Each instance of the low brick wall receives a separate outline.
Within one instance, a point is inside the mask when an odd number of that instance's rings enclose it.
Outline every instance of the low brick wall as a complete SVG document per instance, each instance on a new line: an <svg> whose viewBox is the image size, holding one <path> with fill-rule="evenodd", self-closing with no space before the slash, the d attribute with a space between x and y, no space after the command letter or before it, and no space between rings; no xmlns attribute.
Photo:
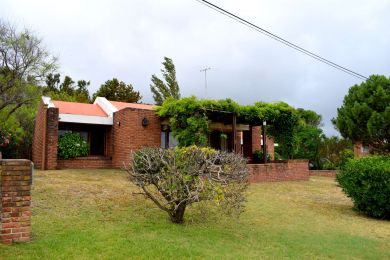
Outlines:
<svg viewBox="0 0 390 260"><path fill-rule="evenodd" d="M58 159L57 162L57 168L60 169L75 168L73 169L86 168L112 168L112 161L111 157L99 156L90 156L86 157L81 157L69 159Z"/></svg>
<svg viewBox="0 0 390 260"><path fill-rule="evenodd" d="M314 176L331 177L335 177L337 172L336 170L310 170L310 176Z"/></svg>
<svg viewBox="0 0 390 260"><path fill-rule="evenodd" d="M263 182L290 181L309 180L309 169L307 160L287 160L289 161L273 162L265 164L248 164L249 174L249 179L250 183Z"/></svg>
<svg viewBox="0 0 390 260"><path fill-rule="evenodd" d="M0 160L0 243L9 244L23 242L27 242L31 240L31 196L32 174L32 163L28 160Z"/></svg>

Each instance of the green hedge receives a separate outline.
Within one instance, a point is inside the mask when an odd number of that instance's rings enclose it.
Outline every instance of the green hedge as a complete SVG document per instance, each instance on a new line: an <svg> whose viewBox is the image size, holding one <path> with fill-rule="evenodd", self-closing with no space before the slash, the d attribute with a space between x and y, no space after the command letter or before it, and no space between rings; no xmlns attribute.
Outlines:
<svg viewBox="0 0 390 260"><path fill-rule="evenodd" d="M346 195L351 198L356 209L370 216L377 218L390 219L390 156L374 156L351 160L350 160L343 166L337 175L337 180L341 186Z"/></svg>
<svg viewBox="0 0 390 260"><path fill-rule="evenodd" d="M58 156L61 158L65 159L84 156L88 156L89 154L89 146L87 142L81 137L79 133L74 132L74 133L69 132L59 137L58 144Z"/></svg>

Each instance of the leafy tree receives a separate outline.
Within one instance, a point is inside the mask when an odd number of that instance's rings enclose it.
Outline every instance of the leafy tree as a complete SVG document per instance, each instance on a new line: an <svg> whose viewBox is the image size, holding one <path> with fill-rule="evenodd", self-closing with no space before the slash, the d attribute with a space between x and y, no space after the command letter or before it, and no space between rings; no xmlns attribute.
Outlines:
<svg viewBox="0 0 390 260"><path fill-rule="evenodd" d="M60 79L60 75L59 73L53 74L54 73L49 73L46 77L45 84L46 82L46 88L45 86L44 92L58 92L59 90Z"/></svg>
<svg viewBox="0 0 390 260"><path fill-rule="evenodd" d="M88 87L91 83L89 81L81 80L77 81L77 86L74 85L75 81L69 76L65 76L64 81L60 84L61 80L60 79L60 74L53 74L51 73L46 76L46 85L43 89L43 93L51 97L56 100L70 101L77 102L88 103L91 101L89 95Z"/></svg>
<svg viewBox="0 0 390 260"><path fill-rule="evenodd" d="M142 97L139 91L135 91L132 85L131 84L127 84L122 81L118 81L118 79L114 78L111 80L109 80L105 82L93 96L93 100L94 99L99 96L107 98L108 100L134 103L139 102L142 98Z"/></svg>
<svg viewBox="0 0 390 260"><path fill-rule="evenodd" d="M344 164L345 164L347 160L353 157L352 145L351 141L346 139L335 136L328 137L324 136L321 141L319 149L320 168L325 169L336 169L340 168Z"/></svg>
<svg viewBox="0 0 390 260"><path fill-rule="evenodd" d="M297 159L309 159L312 169L319 169L321 165L319 154L319 149L323 138L325 137L323 133L322 129L318 128L321 126L322 116L311 110L306 110L299 107L296 111L299 118L299 123L296 127L294 133L294 153L293 157Z"/></svg>
<svg viewBox="0 0 390 260"><path fill-rule="evenodd" d="M299 159L308 159L311 165L311 168L318 169L322 166L321 165L319 151L321 144L324 135L322 130L311 126L304 125L304 126L299 127L295 134L296 141L295 145L294 158Z"/></svg>
<svg viewBox="0 0 390 260"><path fill-rule="evenodd" d="M164 67L161 71L165 82L153 74L151 79L152 83L150 86L153 97L157 105L161 105L168 98L172 98L177 100L180 99L180 89L178 83L176 79L176 71L172 59L168 58L169 57L164 57L164 62L162 63Z"/></svg>
<svg viewBox="0 0 390 260"><path fill-rule="evenodd" d="M371 147L372 152L382 154L390 152L390 79L379 75L372 75L367 81L363 82L359 85L355 85L350 88L348 93L344 98L343 105L337 111L337 117L331 120L344 138L348 138L354 142L362 142Z"/></svg>
<svg viewBox="0 0 390 260"><path fill-rule="evenodd" d="M56 59L48 53L42 45L41 40L31 33L29 30L17 31L15 27L0 20L0 107L0 111L6 110L6 119L23 105L30 104L41 93L30 93L31 86L35 85L41 81L47 74L56 68Z"/></svg>
<svg viewBox="0 0 390 260"><path fill-rule="evenodd" d="M3 158L31 158L31 153L32 141L34 129L34 121L36 114L37 109L40 99L41 98L37 97L29 104L25 104L9 116L7 109L0 111L0 127L6 130L7 132L12 133L9 145L3 149ZM40 88L36 86L30 86L28 89L29 93L40 93Z"/></svg>
<svg viewBox="0 0 390 260"><path fill-rule="evenodd" d="M162 210L168 213L170 218L173 223L182 223L186 207L194 203L204 201L209 201L217 203L226 213L241 213L245 201L244 192L247 186L247 178L248 172L245 159L241 156L233 153L226 153L207 148L201 148L194 146L189 147L169 149L153 148L144 148L134 153L132 162L127 170L133 183L142 189L144 195L151 200Z"/></svg>
<svg viewBox="0 0 390 260"><path fill-rule="evenodd" d="M67 76L66 75L63 81L60 85L60 87L59 91L68 94L70 96L72 96L74 94L75 90L73 84L75 83L71 77Z"/></svg>
<svg viewBox="0 0 390 260"><path fill-rule="evenodd" d="M302 108L298 108L297 111L298 115L302 121L305 125L313 127L318 128L322 126L322 116L318 114L314 111L310 110L306 110Z"/></svg>

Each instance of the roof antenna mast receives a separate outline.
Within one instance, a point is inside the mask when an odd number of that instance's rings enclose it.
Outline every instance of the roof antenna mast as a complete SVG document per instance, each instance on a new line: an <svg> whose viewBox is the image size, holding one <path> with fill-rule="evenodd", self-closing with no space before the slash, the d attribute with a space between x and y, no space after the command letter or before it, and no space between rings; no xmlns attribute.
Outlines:
<svg viewBox="0 0 390 260"><path fill-rule="evenodd" d="M203 98L207 98L207 71L212 69L210 68L212 67L207 67L205 68L200 70L200 72L204 72L205 78L205 97Z"/></svg>

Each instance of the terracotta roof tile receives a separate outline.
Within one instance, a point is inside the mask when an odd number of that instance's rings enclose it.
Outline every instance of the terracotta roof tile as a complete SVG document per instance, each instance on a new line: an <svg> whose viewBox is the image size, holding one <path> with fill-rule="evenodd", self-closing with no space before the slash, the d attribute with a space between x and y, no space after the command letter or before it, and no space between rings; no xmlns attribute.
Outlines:
<svg viewBox="0 0 390 260"><path fill-rule="evenodd" d="M134 103L130 103L114 101L108 101L113 105L119 110L126 108L144 109L147 110L153 110L158 106L154 105L144 104Z"/></svg>
<svg viewBox="0 0 390 260"><path fill-rule="evenodd" d="M98 105L94 104L89 104L73 102L57 101L52 100L55 106L55 107L59 108L59 113L62 114L73 114L80 115L97 116L101 116L106 117L108 116Z"/></svg>

